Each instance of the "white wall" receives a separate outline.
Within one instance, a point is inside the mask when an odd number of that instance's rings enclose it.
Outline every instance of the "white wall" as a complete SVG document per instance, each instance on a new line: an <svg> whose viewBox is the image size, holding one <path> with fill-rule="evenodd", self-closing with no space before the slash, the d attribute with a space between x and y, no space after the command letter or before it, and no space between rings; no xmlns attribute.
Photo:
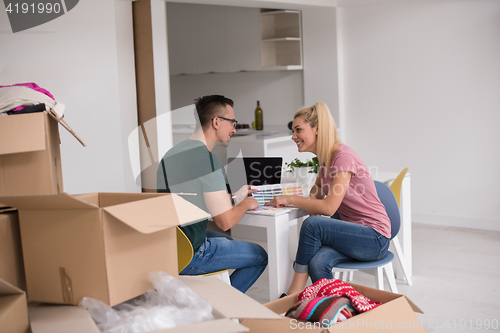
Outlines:
<svg viewBox="0 0 500 333"><path fill-rule="evenodd" d="M137 115L135 99L135 80L134 67L130 68L133 51L130 34L132 25L130 1L116 1L86 0L79 2L76 7L64 15L50 22L23 32L12 34L5 10L0 10L0 84L4 85L25 82L34 82L47 89L55 96L56 100L66 105L66 121L80 136L87 145L84 149L68 132L60 127L63 174L65 191L71 193L102 191L140 191L132 176L128 159L127 136L137 122ZM120 34L115 30L119 26Z"/></svg>
<svg viewBox="0 0 500 333"><path fill-rule="evenodd" d="M171 105L174 110L181 107L192 104L194 99L205 95L220 94L230 97L235 103L235 115L239 123L251 124L254 119L254 111L256 107L256 101L260 100L264 116L264 125L281 125L286 128L287 123L293 120L293 114L304 104L303 95L303 82L302 71L264 71L260 72L229 73L194 75L178 75L170 77L171 91ZM173 115L173 123L181 123L174 111Z"/></svg>
<svg viewBox="0 0 500 333"><path fill-rule="evenodd" d="M494 0L420 0L342 8L338 9L340 46L343 62L343 88L346 116L346 143L354 148L368 165L376 166L385 171L399 171L408 165L412 177L412 204L415 221L500 230L500 218L498 212L500 176L498 169L500 162L500 43L500 1Z"/></svg>

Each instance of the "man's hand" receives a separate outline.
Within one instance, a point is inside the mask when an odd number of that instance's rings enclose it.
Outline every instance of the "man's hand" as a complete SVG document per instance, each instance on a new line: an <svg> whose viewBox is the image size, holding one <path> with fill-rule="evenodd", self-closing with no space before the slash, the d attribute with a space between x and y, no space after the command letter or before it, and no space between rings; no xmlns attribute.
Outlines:
<svg viewBox="0 0 500 333"><path fill-rule="evenodd" d="M238 204L243 201L246 197L251 196L252 193L256 193L257 191L257 189L251 189L251 186L249 185L243 185L235 194L235 204Z"/></svg>
<svg viewBox="0 0 500 333"><path fill-rule="evenodd" d="M258 208L259 204L258 201L251 196L248 196L244 198L245 204L246 202L249 206L248 210L252 210Z"/></svg>

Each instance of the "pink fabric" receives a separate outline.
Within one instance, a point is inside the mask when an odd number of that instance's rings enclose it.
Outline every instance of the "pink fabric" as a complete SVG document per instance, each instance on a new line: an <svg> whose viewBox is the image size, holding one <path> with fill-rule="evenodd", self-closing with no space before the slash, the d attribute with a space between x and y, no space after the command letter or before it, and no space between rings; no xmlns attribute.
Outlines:
<svg viewBox="0 0 500 333"><path fill-rule="evenodd" d="M326 167L320 173L324 193L328 193L331 186L334 174L347 171L351 173L351 178L347 192L338 210L342 220L368 226L389 239L391 236L391 224L383 205L378 197L374 182L366 166L354 150L343 144L338 149L332 160L332 164L325 175Z"/></svg>
<svg viewBox="0 0 500 333"><path fill-rule="evenodd" d="M32 83L21 83L17 84L4 86L0 86L0 88L6 87L19 86L24 86L30 88L34 90L42 93L48 96L53 100L55 100L55 99L51 93L45 89L42 88L37 85L38 84ZM25 105L21 105L12 110L13 111L17 111L21 110L25 107L27 107Z"/></svg>
<svg viewBox="0 0 500 333"><path fill-rule="evenodd" d="M341 280L335 279L326 279L324 278L317 281L312 285L304 289L298 296L298 301L302 301L308 299L325 296L346 297L350 299L353 306L358 312L365 312L382 305L382 303L373 301L364 296L351 286Z"/></svg>

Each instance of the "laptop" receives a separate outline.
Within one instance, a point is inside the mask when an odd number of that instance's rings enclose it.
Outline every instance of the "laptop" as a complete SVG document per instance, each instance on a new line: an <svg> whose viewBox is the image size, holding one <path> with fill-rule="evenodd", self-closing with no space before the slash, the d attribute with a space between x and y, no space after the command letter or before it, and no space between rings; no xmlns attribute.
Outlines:
<svg viewBox="0 0 500 333"><path fill-rule="evenodd" d="M280 184L281 180L283 157L237 157L235 158L229 158L226 170L227 179L231 193L234 193L239 190L245 184L257 186L257 185Z"/></svg>

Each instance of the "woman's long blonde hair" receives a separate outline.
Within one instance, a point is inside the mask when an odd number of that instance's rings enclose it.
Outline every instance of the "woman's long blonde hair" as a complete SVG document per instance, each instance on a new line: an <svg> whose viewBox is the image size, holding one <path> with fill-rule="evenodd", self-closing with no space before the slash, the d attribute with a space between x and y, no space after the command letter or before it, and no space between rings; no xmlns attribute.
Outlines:
<svg viewBox="0 0 500 333"><path fill-rule="evenodd" d="M313 128L318 124L318 132L316 145L318 161L320 166L325 166L327 170L329 168L333 157L338 147L342 143L339 137L337 127L328 107L324 102L318 102L312 106L305 107L296 112L293 119L303 116L305 120Z"/></svg>

